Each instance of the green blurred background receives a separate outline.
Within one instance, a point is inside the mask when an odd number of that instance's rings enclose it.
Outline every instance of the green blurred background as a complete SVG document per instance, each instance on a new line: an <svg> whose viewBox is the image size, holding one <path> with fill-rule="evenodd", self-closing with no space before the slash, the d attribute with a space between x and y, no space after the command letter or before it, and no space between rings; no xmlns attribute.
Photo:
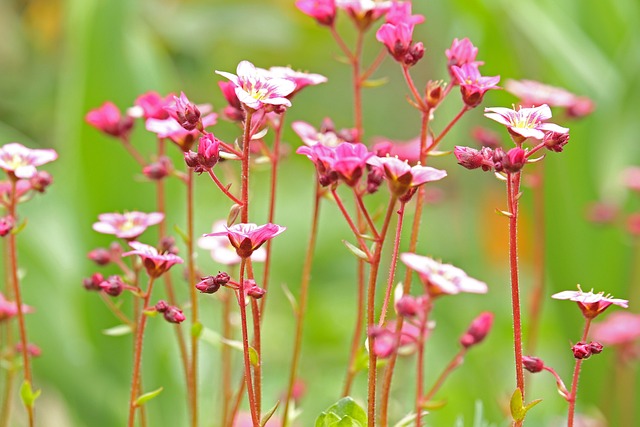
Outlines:
<svg viewBox="0 0 640 427"><path fill-rule="evenodd" d="M124 425L131 368L130 337L105 337L100 331L118 324L96 295L84 291L80 282L96 270L85 255L91 248L108 245L112 240L90 229L99 213L129 210L154 211L155 187L143 179L138 166L117 143L83 123L86 112L109 99L125 110L143 91L185 92L192 101L224 107L214 70L232 71L243 58L263 67L286 65L328 76L328 84L306 89L296 99L286 118L317 124L329 115L339 127L352 127L349 68L335 59L340 54L327 31L295 9L293 1L47 0L3 0L0 4L0 144L17 141L31 147L54 147L61 157L47 169L56 181L46 194L20 207L29 224L18 238L26 302L38 310L27 318L30 338L42 348L43 356L34 360L35 384L44 391L38 402L38 426L111 426ZM426 45L425 59L412 70L419 87L429 79L446 78L444 51L455 37L469 37L479 49L485 75L536 79L594 99L597 112L581 122L558 122L571 128L571 140L564 152L546 157L547 295L580 284L626 298L630 296L631 241L620 227L595 227L584 220L587 204L602 198L630 209L634 206L619 181L622 168L640 162L638 107L640 56L640 5L636 0L586 1L453 0L445 2L414 2L414 12L426 15L427 22L416 29L415 38ZM477 399L483 403L485 420L506 426L504 407L514 387L506 245L506 221L493 212L505 208L503 186L490 175L464 170L449 156L436 159L432 165L449 170L449 178L433 186L443 190L443 201L428 208L421 233L420 251L461 267L490 286L489 295L463 295L442 299L435 308L436 327L427 354L428 385L457 350L457 339L477 312L490 309L496 313L496 324L486 343L473 350L437 396L449 404L427 417L429 426L451 426L460 415L471 426ZM340 397L355 306L354 261L339 241L350 236L334 205L324 205L300 371L307 386L298 425L311 426L317 414ZM264 328L264 407L270 407L285 390L293 331L293 315L279 284L286 284L296 296L309 223L314 173L308 160L294 154L284 162L276 220L289 228L274 244L275 265ZM145 388L165 387L164 392L147 406L151 426L186 425L184 389L172 325L153 320L145 344ZM407 141L419 132L419 115L405 101L406 91L397 65L388 59L374 77L389 76L388 85L366 91L364 114L367 140L376 135ZM569 347L578 339L583 319L573 303L545 299L539 355L569 382L573 363ZM579 395L578 411L596 413L609 405L615 367L612 350L585 362ZM201 362L201 425L217 426L220 372L217 347L204 344ZM531 426L555 425L567 410L549 375L530 378L528 398L545 398L530 414ZM197 184L196 234L208 232L213 221L225 217L228 204L204 177ZM399 364L391 409L397 419L412 407L413 358ZM521 234L523 298L526 305L531 276L531 196L525 189ZM469 113L444 141L443 149L472 144L468 130L479 123L506 134L476 110ZM253 221L265 222L267 168L255 171ZM169 185L171 213L167 224L184 226L183 189L175 182ZM440 130L461 106L455 95L439 111L434 127ZM204 322L215 330L220 311L217 300L203 297ZM155 139L138 125L132 140L145 154L153 151ZM488 94L482 106L509 106L517 100L505 92ZM234 125L222 121L214 130L218 137L229 142L239 135ZM199 265L206 274L219 271L206 251L199 251ZM371 30L364 54L370 61L380 49ZM363 401L367 388L363 376L356 384L354 397ZM284 137L293 150L301 143L289 128ZM23 414L16 399L13 425L20 425ZM347 39L353 34L343 16L339 24ZM178 150L171 150L177 166L181 161ZM153 229L143 240L153 243Z"/></svg>

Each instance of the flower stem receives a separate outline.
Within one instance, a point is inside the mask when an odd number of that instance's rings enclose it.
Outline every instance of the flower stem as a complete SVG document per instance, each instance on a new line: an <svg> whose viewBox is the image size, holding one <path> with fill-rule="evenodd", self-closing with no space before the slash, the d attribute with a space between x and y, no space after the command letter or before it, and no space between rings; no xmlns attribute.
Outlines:
<svg viewBox="0 0 640 427"><path fill-rule="evenodd" d="M434 146L442 140L448 133L451 129L466 112L470 110L469 106L464 105L460 111L451 121L440 134L438 137L434 138L433 144L432 145Z"/></svg>
<svg viewBox="0 0 640 427"><path fill-rule="evenodd" d="M248 197L249 189L249 170L250 152L251 130L251 123L253 114L253 110L247 109L245 113L245 119L243 137L243 143L242 148L243 152L241 170L241 223L248 223L249 213Z"/></svg>
<svg viewBox="0 0 640 427"><path fill-rule="evenodd" d="M402 68L404 77L408 87L414 99L414 101L420 110L424 112L428 109L423 100L422 97L417 89L409 71L409 67L407 65L403 65Z"/></svg>
<svg viewBox="0 0 640 427"><path fill-rule="evenodd" d="M570 395L568 413L568 418L567 427L573 427L574 423L575 409L579 376L583 359L576 359L572 380L571 392ZM585 318L585 324L581 340L581 341L586 343L591 323L591 318Z"/></svg>
<svg viewBox="0 0 640 427"><path fill-rule="evenodd" d="M311 228L302 273L298 306L295 312L296 316L296 326L289 380L287 391L284 401L284 409L282 421L282 426L287 427L289 411L289 407L297 375L298 364L300 359L303 331L304 317L306 310L308 295L308 289L311 278L311 274L318 230L318 226L320 203L322 195L322 189L316 179L316 187L312 215Z"/></svg>
<svg viewBox="0 0 640 427"><path fill-rule="evenodd" d="M389 269L389 275L382 307L378 324L381 328L385 321L391 294L393 287L399 251L405 207L405 203L401 202L398 212L398 217L396 231L395 235L393 252Z"/></svg>
<svg viewBox="0 0 640 427"><path fill-rule="evenodd" d="M133 369L129 408L128 427L134 427L135 421L135 414L137 407L136 402L140 389L141 363L144 332L148 316L144 312L144 308L148 307L151 294L154 282L154 278L150 277L143 301L143 308L138 315L138 322L136 326L135 333Z"/></svg>
<svg viewBox="0 0 640 427"><path fill-rule="evenodd" d="M354 223L344 205L335 188L332 188L331 192L340 210L347 222L350 228L354 234L360 245L360 249L365 253L369 262L372 260L372 255L363 238L362 237L360 232Z"/></svg>
<svg viewBox="0 0 640 427"><path fill-rule="evenodd" d="M422 397L423 391L424 361L425 339L429 314L431 310L431 303L429 300L429 306L425 311L425 313L420 320L419 333L417 345L418 350L416 362L417 363L416 370L416 386L415 409L416 416L415 421L415 426L420 427L422 418Z"/></svg>
<svg viewBox="0 0 640 427"><path fill-rule="evenodd" d="M214 172L213 169L208 169L207 171L210 176L219 189L230 199L235 203L241 206L242 202L231 193L222 183L217 177Z"/></svg>
<svg viewBox="0 0 640 427"><path fill-rule="evenodd" d="M357 205L361 213L364 217L371 232L375 240L378 241L380 237L378 232L372 219L366 207L362 198L362 194L358 192L354 187L353 190L354 196L357 202Z"/></svg>
<svg viewBox="0 0 640 427"><path fill-rule="evenodd" d="M525 393L524 376L523 369L521 313L520 306L518 265L517 236L518 204L521 174L520 172L507 174L507 187L509 211L511 215L509 218L509 248L510 270L512 302L514 341L515 364L517 388L520 389L524 400Z"/></svg>
<svg viewBox="0 0 640 427"><path fill-rule="evenodd" d="M231 379L232 366L230 350L232 349L227 345L221 345L221 358L222 372L221 376L222 396L222 427L226 427L229 414L230 406L229 405L232 400ZM232 331L230 318L231 312L231 300L228 293L224 293L221 297L223 306L222 311L222 337L227 340L232 340Z"/></svg>
<svg viewBox="0 0 640 427"><path fill-rule="evenodd" d="M357 369L355 362L359 352L364 320L365 293L365 285L364 281L365 273L365 264L364 260L358 260L358 268L357 272L358 280L356 306L355 308L356 316L350 349L350 354L347 369L347 373L342 393L342 396L345 397L349 395L353 382L357 373Z"/></svg>
<svg viewBox="0 0 640 427"><path fill-rule="evenodd" d="M196 283L195 270L194 241L194 173L192 168L188 168L187 175L187 239L186 243L189 292L191 305L191 323L192 331L199 325L198 300L195 284ZM191 386L190 404L192 427L197 427L198 423L198 411L197 407L198 401L198 361L199 337L195 334L191 333L191 355L189 375L190 379L187 384Z"/></svg>
<svg viewBox="0 0 640 427"><path fill-rule="evenodd" d="M251 298L250 305L251 303L253 332L253 347L255 350L256 358L253 369L254 379L254 392L256 409L255 410L259 419L261 415L262 379L262 364L261 341L261 336L260 329L261 319L259 305L255 298Z"/></svg>
<svg viewBox="0 0 640 427"><path fill-rule="evenodd" d="M130 142L128 138L129 137L123 137L122 136L121 141L124 147L127 151L139 165L143 167L147 165L146 161L144 158L135 148Z"/></svg>
<svg viewBox="0 0 640 427"><path fill-rule="evenodd" d="M463 363L464 358L467 349L463 347L452 359L440 375L432 387L422 399L423 402L429 402L437 392L442 386L444 382L453 371L459 366Z"/></svg>
<svg viewBox="0 0 640 427"><path fill-rule="evenodd" d="M18 322L24 373L24 381L32 387L32 376L30 360L28 349L27 331L24 316L23 306L18 273L17 247L16 240L17 235L13 233L8 234L9 242L9 251L11 278L11 282L13 286L13 291L16 304ZM17 179L11 179L11 200L9 206L9 215L15 220L17 220L16 209L18 201L16 196L17 194ZM34 410L33 405L26 406L30 427L34 427Z"/></svg>
<svg viewBox="0 0 640 427"><path fill-rule="evenodd" d="M254 426L259 426L259 416L256 411L257 407L256 408L255 396L253 388L252 379L251 364L249 356L250 351L248 335L247 317L245 301L244 282L244 278L246 263L246 259L243 257L240 268L239 288L237 292L238 298L238 303L240 308L241 324L243 348L244 370L244 378L249 401L251 415Z"/></svg>

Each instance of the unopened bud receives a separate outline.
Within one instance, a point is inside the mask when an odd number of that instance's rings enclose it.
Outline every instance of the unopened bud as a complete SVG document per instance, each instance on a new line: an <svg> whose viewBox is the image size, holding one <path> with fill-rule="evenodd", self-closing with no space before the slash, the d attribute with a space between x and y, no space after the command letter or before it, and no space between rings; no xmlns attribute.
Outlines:
<svg viewBox="0 0 640 427"><path fill-rule="evenodd" d="M502 163L505 171L511 173L515 173L521 170L526 162L526 152L522 148L516 147L509 150L503 158Z"/></svg>
<svg viewBox="0 0 640 427"><path fill-rule="evenodd" d="M111 253L109 250L102 248L98 248L88 252L87 256L90 260L96 263L97 265L102 266L108 265L111 261Z"/></svg>
<svg viewBox="0 0 640 427"><path fill-rule="evenodd" d="M111 296L116 297L120 295L124 290L124 283L120 277L116 275L113 275L99 284L100 289L107 294Z"/></svg>
<svg viewBox="0 0 640 427"><path fill-rule="evenodd" d="M419 309L419 305L415 298L409 295L404 295L396 302L395 307L397 312L399 316L406 317L414 317L418 313Z"/></svg>
<svg viewBox="0 0 640 427"><path fill-rule="evenodd" d="M197 153L192 151L186 151L184 154L184 159L187 166L191 168L195 168L200 165L199 164L199 157Z"/></svg>
<svg viewBox="0 0 640 427"><path fill-rule="evenodd" d="M592 352L591 347L590 345L584 342L579 342L573 346L572 349L575 358L578 359L587 359L591 356Z"/></svg>
<svg viewBox="0 0 640 427"><path fill-rule="evenodd" d="M164 236L160 241L158 247L160 253L169 254L176 254L179 252L178 248L175 243L175 239L171 236Z"/></svg>
<svg viewBox="0 0 640 427"><path fill-rule="evenodd" d="M86 290L91 291L100 291L101 289L100 285L104 280L104 279L103 275L99 273L95 273L89 278L87 278L83 279L83 286Z"/></svg>
<svg viewBox="0 0 640 427"><path fill-rule="evenodd" d="M481 150L477 150L469 147L459 146L454 147L454 154L460 165L470 170L474 169L481 168L485 171L491 170L494 165L494 160L495 156L493 151L486 147Z"/></svg>
<svg viewBox="0 0 640 427"><path fill-rule="evenodd" d="M491 329L494 317L494 314L490 312L483 312L473 320L465 334L460 338L460 343L463 347L468 348L481 342L482 342Z"/></svg>
<svg viewBox="0 0 640 427"><path fill-rule="evenodd" d="M544 368L544 364L542 360L536 357L528 356L523 356L523 367L528 371L532 373L536 373L542 371Z"/></svg>
<svg viewBox="0 0 640 427"><path fill-rule="evenodd" d="M178 324L184 321L186 318L181 310L174 306L169 306L164 312L163 314L166 321L172 323Z"/></svg>
<svg viewBox="0 0 640 427"><path fill-rule="evenodd" d="M569 133L552 132L548 132L544 135L543 140L546 148L552 151L557 152L562 152L564 146L568 143L569 139Z"/></svg>
<svg viewBox="0 0 640 427"><path fill-rule="evenodd" d="M256 285L250 287L247 292L247 295L255 299L259 299L263 297L265 295L266 291L265 289L261 288Z"/></svg>
<svg viewBox="0 0 640 427"><path fill-rule="evenodd" d="M408 50L404 56L403 61L405 65L411 66L415 65L424 55L425 50L422 42L418 42L411 46Z"/></svg>
<svg viewBox="0 0 640 427"><path fill-rule="evenodd" d="M598 342L590 342L589 345L590 349L592 354L600 354L603 350L603 345Z"/></svg>
<svg viewBox="0 0 640 427"><path fill-rule="evenodd" d="M49 173L45 171L39 171L29 180L32 190L42 193L46 190L47 187L51 185L53 181L53 177Z"/></svg>
<svg viewBox="0 0 640 427"><path fill-rule="evenodd" d="M170 174L173 169L173 166L170 159L164 155L156 161L144 167L142 171L144 175L148 178L152 180L158 180L162 179L166 177Z"/></svg>
<svg viewBox="0 0 640 427"><path fill-rule="evenodd" d="M157 312L162 313L166 312L169 307L168 303L164 300L159 300L154 307Z"/></svg>

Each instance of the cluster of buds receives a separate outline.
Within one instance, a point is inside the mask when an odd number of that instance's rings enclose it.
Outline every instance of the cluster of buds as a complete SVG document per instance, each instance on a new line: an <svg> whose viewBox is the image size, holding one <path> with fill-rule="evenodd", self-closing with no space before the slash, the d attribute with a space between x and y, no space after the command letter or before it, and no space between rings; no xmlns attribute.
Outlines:
<svg viewBox="0 0 640 427"><path fill-rule="evenodd" d="M163 314L164 319L168 322L178 324L184 321L186 318L183 313L180 309L174 306L169 305L165 300L161 300L156 303L156 305L148 311L155 311Z"/></svg>
<svg viewBox="0 0 640 427"><path fill-rule="evenodd" d="M230 276L225 272L220 272L214 276L210 276L202 277L200 282L194 286L202 293L211 294L217 292L221 286L227 285L230 281Z"/></svg>
<svg viewBox="0 0 640 427"><path fill-rule="evenodd" d="M127 287L121 277L116 275L112 275L105 279L101 273L94 273L92 276L83 280L83 285L86 290L91 291L101 291L113 297L119 296Z"/></svg>
<svg viewBox="0 0 640 427"><path fill-rule="evenodd" d="M576 359L587 359L593 354L598 354L602 352L603 348L602 344L593 341L588 343L584 342L579 342L572 346L572 351Z"/></svg>
<svg viewBox="0 0 640 427"><path fill-rule="evenodd" d="M519 147L514 147L505 153L503 149L499 147L494 149L488 147L484 147L479 150L468 147L456 146L454 150L454 154L460 165L468 169L473 169L482 168L483 172L492 170L496 172L516 173L522 169L527 162L527 151Z"/></svg>
<svg viewBox="0 0 640 427"><path fill-rule="evenodd" d="M199 109L195 104L191 103L184 93L182 91L179 98L174 96L174 101L172 105L164 107L165 111L187 131L192 131L196 129L201 130L204 128L201 119L201 113Z"/></svg>
<svg viewBox="0 0 640 427"><path fill-rule="evenodd" d="M185 152L184 155L185 162L189 168L193 168L196 173L200 174L209 171L216 165L219 160L219 152L220 142L212 133L207 133L200 138L197 152L189 151Z"/></svg>

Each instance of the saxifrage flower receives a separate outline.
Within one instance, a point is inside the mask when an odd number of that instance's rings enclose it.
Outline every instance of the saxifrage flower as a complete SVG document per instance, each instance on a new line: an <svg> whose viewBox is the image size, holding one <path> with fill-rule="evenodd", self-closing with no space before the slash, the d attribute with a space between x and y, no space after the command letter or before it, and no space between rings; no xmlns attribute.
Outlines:
<svg viewBox="0 0 640 427"><path fill-rule="evenodd" d="M613 298L611 295L606 295L602 292L598 293L594 293L593 290L585 293L578 285L578 291L562 291L551 296L555 299L576 301L585 318L592 319L596 317L611 305L617 305L624 308L628 308L628 301L626 300Z"/></svg>
<svg viewBox="0 0 640 427"><path fill-rule="evenodd" d="M546 123L546 121L553 116L548 105L544 104L538 107L513 109L499 107L485 108L485 117L489 118L507 127L508 131L515 137L519 139L533 138L538 140L542 140L547 132L568 133L570 129L551 123Z"/></svg>
<svg viewBox="0 0 640 427"><path fill-rule="evenodd" d="M239 223L230 227L224 226L225 231L222 231L205 234L204 237L211 236L227 236L231 244L236 250L237 255L242 258L247 258L251 256L255 250L259 248L267 241L280 234L286 230L286 227L281 226L271 223L269 223L259 226L254 223Z"/></svg>
<svg viewBox="0 0 640 427"><path fill-rule="evenodd" d="M108 234L112 234L119 238L130 240L134 239L141 235L148 227L160 223L164 218L164 214L156 212L146 213L135 211L122 213L105 213L98 216L99 221L93 224L93 229L99 233Z"/></svg>
<svg viewBox="0 0 640 427"><path fill-rule="evenodd" d="M138 255L142 261L145 268L149 276L155 278L160 276L170 269L173 265L184 262L179 256L172 254L162 254L154 247L135 241L133 241L128 243L134 250L122 254L123 258L125 256Z"/></svg>
<svg viewBox="0 0 640 427"><path fill-rule="evenodd" d="M30 149L16 142L6 144L0 148L0 168L10 175L17 177L15 178L29 179L36 175L37 171L36 167L47 163L57 159L58 155L54 149Z"/></svg>

